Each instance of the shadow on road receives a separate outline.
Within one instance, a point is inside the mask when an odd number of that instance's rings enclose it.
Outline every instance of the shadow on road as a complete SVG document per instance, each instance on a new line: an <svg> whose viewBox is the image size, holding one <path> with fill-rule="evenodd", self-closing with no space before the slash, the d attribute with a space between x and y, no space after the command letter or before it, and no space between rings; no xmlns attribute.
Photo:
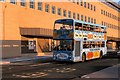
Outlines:
<svg viewBox="0 0 120 80"><path fill-rule="evenodd" d="M120 55L117 54L117 52L108 52L106 56L102 57L105 58L116 58L120 59Z"/></svg>

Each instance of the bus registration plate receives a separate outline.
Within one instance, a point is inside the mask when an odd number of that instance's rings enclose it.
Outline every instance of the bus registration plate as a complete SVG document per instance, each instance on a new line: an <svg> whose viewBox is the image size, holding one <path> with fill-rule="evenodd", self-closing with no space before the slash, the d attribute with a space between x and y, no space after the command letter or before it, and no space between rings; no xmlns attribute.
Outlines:
<svg viewBox="0 0 120 80"><path fill-rule="evenodd" d="M68 57L68 55L66 54L63 53L59 54L56 56L60 59L67 59Z"/></svg>

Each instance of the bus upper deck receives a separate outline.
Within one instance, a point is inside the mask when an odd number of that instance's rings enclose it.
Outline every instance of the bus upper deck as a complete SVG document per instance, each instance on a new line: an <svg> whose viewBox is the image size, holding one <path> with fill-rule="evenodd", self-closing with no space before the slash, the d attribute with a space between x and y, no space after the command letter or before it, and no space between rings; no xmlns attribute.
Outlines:
<svg viewBox="0 0 120 80"><path fill-rule="evenodd" d="M55 27L54 26L54 31L53 38L56 39L75 39L90 40L107 40L106 37L107 39L106 32L106 27L101 25L95 24L90 23L77 20L71 19L59 19L61 20L56 20L54 25Z"/></svg>

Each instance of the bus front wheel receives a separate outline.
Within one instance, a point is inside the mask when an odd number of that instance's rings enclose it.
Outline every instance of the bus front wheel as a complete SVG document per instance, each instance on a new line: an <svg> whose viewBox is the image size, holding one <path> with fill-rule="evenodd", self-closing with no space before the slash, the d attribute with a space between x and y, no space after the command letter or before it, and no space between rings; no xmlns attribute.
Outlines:
<svg viewBox="0 0 120 80"><path fill-rule="evenodd" d="M82 55L82 62L85 62L86 60L86 56L84 52Z"/></svg>

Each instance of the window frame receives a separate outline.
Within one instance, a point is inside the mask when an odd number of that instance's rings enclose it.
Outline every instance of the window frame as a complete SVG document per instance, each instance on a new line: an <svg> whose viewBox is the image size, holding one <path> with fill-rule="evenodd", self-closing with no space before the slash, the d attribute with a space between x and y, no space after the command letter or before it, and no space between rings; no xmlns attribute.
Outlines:
<svg viewBox="0 0 120 80"><path fill-rule="evenodd" d="M71 11L68 11L68 17L71 18Z"/></svg>
<svg viewBox="0 0 120 80"><path fill-rule="evenodd" d="M68 15L66 13L68 12L64 9L63 12L63 16L66 17Z"/></svg>
<svg viewBox="0 0 120 80"><path fill-rule="evenodd" d="M42 10L42 2L38 2L38 10Z"/></svg>
<svg viewBox="0 0 120 80"><path fill-rule="evenodd" d="M26 0L20 0L20 5L22 6L26 6Z"/></svg>
<svg viewBox="0 0 120 80"><path fill-rule="evenodd" d="M35 4L34 0L30 0L29 5L30 8L33 9L35 8Z"/></svg>
<svg viewBox="0 0 120 80"><path fill-rule="evenodd" d="M50 12L49 8L50 8L49 4L45 4L45 12L49 12L48 13Z"/></svg>
<svg viewBox="0 0 120 80"><path fill-rule="evenodd" d="M10 0L11 5L12 4L16 4L17 3L16 0Z"/></svg>
<svg viewBox="0 0 120 80"><path fill-rule="evenodd" d="M56 7L54 6L52 6L52 14L56 14Z"/></svg>
<svg viewBox="0 0 120 80"><path fill-rule="evenodd" d="M61 15L61 8L58 8L57 10L57 14L60 15Z"/></svg>
<svg viewBox="0 0 120 80"><path fill-rule="evenodd" d="M73 19L76 19L76 15L74 11L73 15Z"/></svg>

